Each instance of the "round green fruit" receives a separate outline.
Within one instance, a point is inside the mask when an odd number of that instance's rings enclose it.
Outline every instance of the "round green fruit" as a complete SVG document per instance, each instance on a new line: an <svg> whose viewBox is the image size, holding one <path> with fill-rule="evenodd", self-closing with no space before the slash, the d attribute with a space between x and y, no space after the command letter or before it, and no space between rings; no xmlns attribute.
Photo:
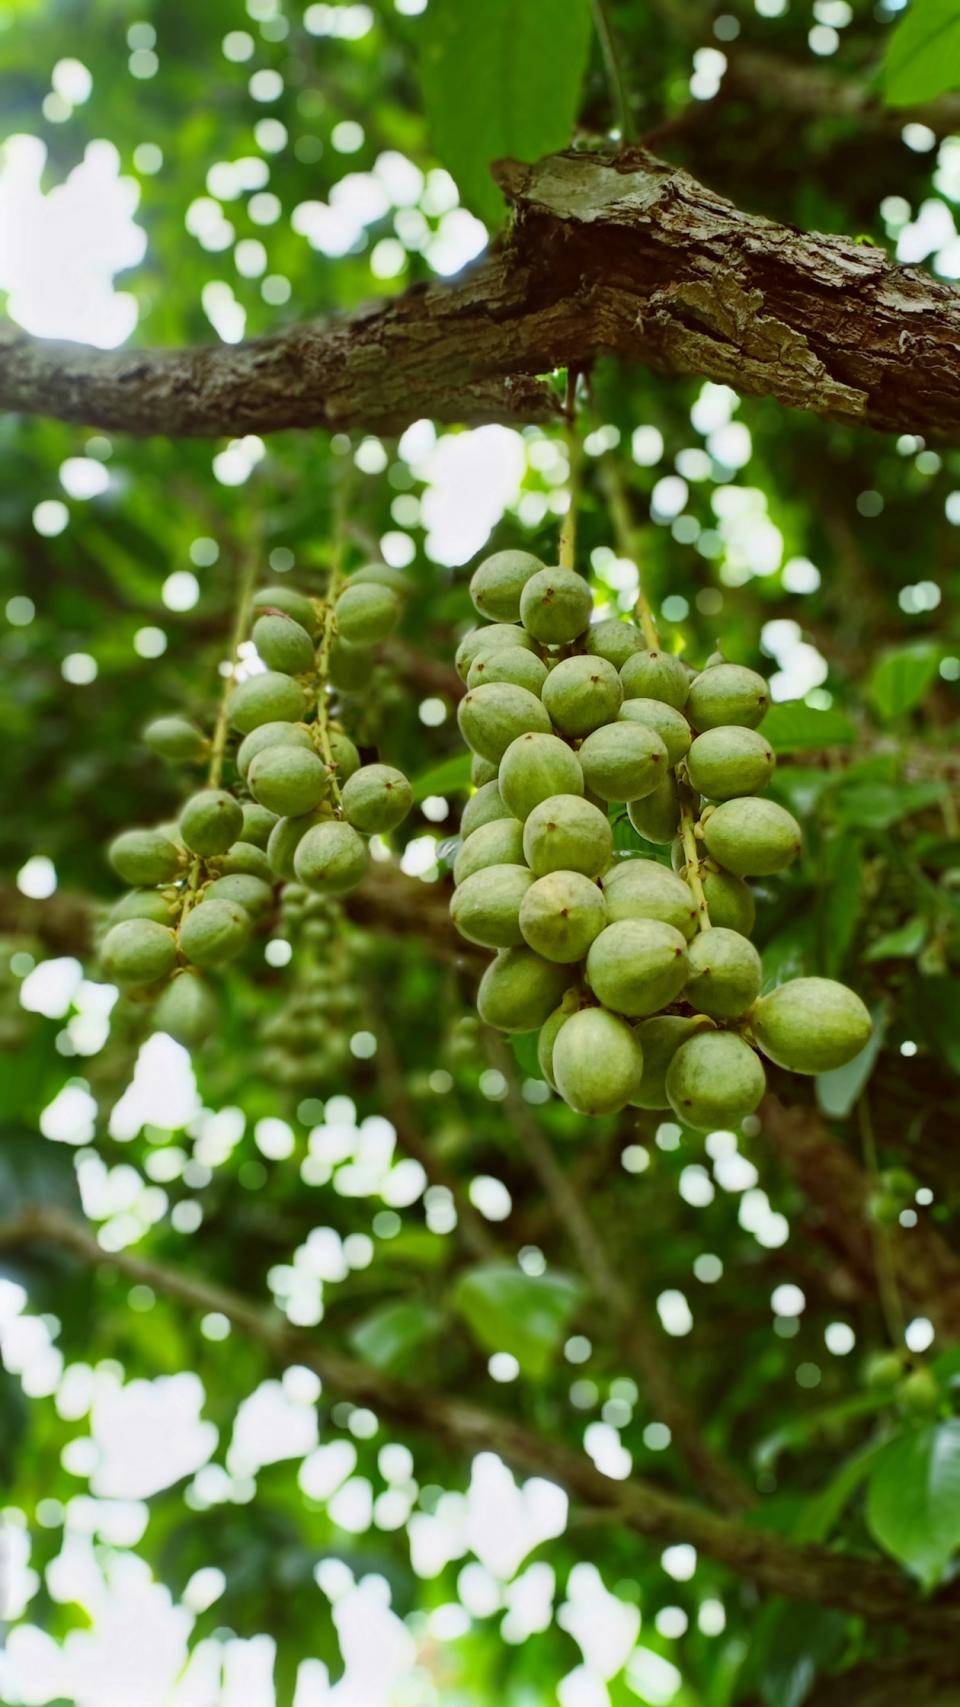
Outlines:
<svg viewBox="0 0 960 1707"><path fill-rule="evenodd" d="M687 976L686 942L682 934L673 927L656 920L627 919L607 926L594 941L587 956L586 977L598 1000L614 1011L634 1018L647 1017L672 1002L682 992Z"/></svg>
<svg viewBox="0 0 960 1707"><path fill-rule="evenodd" d="M538 877L559 870L579 872L590 878L596 878L609 862L613 844L612 830L607 817L599 808L575 794L563 793L549 797L536 806L527 818L523 830L523 851L528 865Z"/></svg>
<svg viewBox="0 0 960 1707"><path fill-rule="evenodd" d="M205 892L205 898L231 901L243 907L254 919L262 917L272 910L274 903L273 885L257 876L243 873L233 873L222 876L211 883Z"/></svg>
<svg viewBox="0 0 960 1707"><path fill-rule="evenodd" d="M674 1055L666 1073L666 1089L670 1105L682 1122L698 1130L735 1128L758 1107L765 1090L765 1077L762 1065L754 1051L742 1038L732 1033L718 1030L703 1030L682 1043Z"/></svg>
<svg viewBox="0 0 960 1707"><path fill-rule="evenodd" d="M509 1032L524 1032L538 1029L548 1018L561 999L569 980L569 971L565 966L549 962L525 946L501 950L483 974L478 991L477 1006L481 1019L493 1028Z"/></svg>
<svg viewBox="0 0 960 1707"><path fill-rule="evenodd" d="M633 1029L622 1019L600 1007L586 1007L575 1013L561 1026L553 1043L551 1064L558 1092L574 1111L585 1116L599 1116L614 1113L626 1106L636 1094L642 1080L643 1062L642 1052Z"/></svg>
<svg viewBox="0 0 960 1707"><path fill-rule="evenodd" d="M503 623L495 623L471 630L460 642L455 655L455 667L462 680L466 681L471 667L480 656L490 656L508 649L520 648L533 651L534 643L530 636L519 626Z"/></svg>
<svg viewBox="0 0 960 1707"><path fill-rule="evenodd" d="M696 677L690 689L687 708L690 719L699 731L710 730L723 725L736 725L754 728L760 723L770 703L767 683L755 672L743 666L720 663L706 669Z"/></svg>
<svg viewBox="0 0 960 1707"><path fill-rule="evenodd" d="M281 613L265 613L256 620L252 632L252 638L261 659L268 669L298 676L310 671L314 665L314 643L306 629L291 617Z"/></svg>
<svg viewBox="0 0 960 1707"><path fill-rule="evenodd" d="M463 840L467 839L473 832L484 825L499 820L508 819L514 816L503 800L500 791L498 781L494 780L483 784L468 800L461 815L460 833Z"/></svg>
<svg viewBox="0 0 960 1707"><path fill-rule="evenodd" d="M748 936L753 930L756 913L756 906L752 892L743 879L727 871L711 871L707 868L701 868L701 877L710 920L713 926L727 928Z"/></svg>
<svg viewBox="0 0 960 1707"><path fill-rule="evenodd" d="M583 741L578 754L586 786L592 793L609 802L634 801L650 795L668 774L668 761L665 745L656 732L638 723L618 721L597 729Z"/></svg>
<svg viewBox="0 0 960 1707"><path fill-rule="evenodd" d="M897 1398L904 1410L910 1415L917 1418L927 1418L937 1415L943 1405L944 1393L934 1372L927 1367L921 1366L909 1373L898 1387Z"/></svg>
<svg viewBox="0 0 960 1707"><path fill-rule="evenodd" d="M291 881L294 876L294 857L300 842L307 831L319 823L329 821L315 811L299 817L285 817L277 819L269 835L266 851L271 868L278 877Z"/></svg>
<svg viewBox="0 0 960 1707"><path fill-rule="evenodd" d="M659 650L641 650L632 654L621 668L621 679L624 698L647 698L662 701L682 711L686 703L689 689L689 681L685 667L678 656Z"/></svg>
<svg viewBox="0 0 960 1707"><path fill-rule="evenodd" d="M476 871L456 889L450 903L450 915L459 933L468 940L490 948L505 948L519 946L524 940L520 925L521 905L534 880L527 867L519 864L494 864Z"/></svg>
<svg viewBox="0 0 960 1707"><path fill-rule="evenodd" d="M179 820L179 829L186 847L202 857L224 853L241 834L243 820L242 809L232 794L222 789L204 789L193 795L182 808Z"/></svg>
<svg viewBox="0 0 960 1707"><path fill-rule="evenodd" d="M252 762L262 752L271 747L282 745L296 747L306 751L313 751L313 741L309 730L302 723L270 722L261 725L244 737L237 751L236 758L237 769L242 779L246 780Z"/></svg>
<svg viewBox="0 0 960 1707"><path fill-rule="evenodd" d="M369 647L350 644L337 637L331 645L328 666L328 680L330 684L345 693L355 693L365 687L370 678L374 662L372 651Z"/></svg>
<svg viewBox="0 0 960 1707"><path fill-rule="evenodd" d="M592 606L592 597L586 580L573 570L561 568L544 568L532 576L525 584L520 599L520 617L526 631L541 643L553 645L567 643L577 638L588 627Z"/></svg>
<svg viewBox="0 0 960 1707"><path fill-rule="evenodd" d="M776 762L773 750L765 738L752 728L734 725L720 725L705 731L694 740L687 756L687 771L692 787L711 800L722 801L744 795L755 795L765 788L771 777Z"/></svg>
<svg viewBox="0 0 960 1707"><path fill-rule="evenodd" d="M539 1033L537 1045L538 1064L543 1078L553 1091L557 1090L552 1064L554 1044L561 1027L576 1009L575 1000L569 1007L566 1000L544 1021Z"/></svg>
<svg viewBox="0 0 960 1707"><path fill-rule="evenodd" d="M677 1049L690 1037L710 1023L705 1018L666 1014L657 1014L640 1022L635 1029L635 1035L642 1052L643 1062L643 1074L639 1085L630 1100L633 1106L649 1110L658 1110L670 1107L665 1085L666 1075Z"/></svg>
<svg viewBox="0 0 960 1707"><path fill-rule="evenodd" d="M257 802L243 802L242 816L241 841L250 843L265 850L271 832L277 821L277 816Z"/></svg>
<svg viewBox="0 0 960 1707"><path fill-rule="evenodd" d="M517 737L529 731L551 732L550 718L541 700L528 690L508 683L491 683L468 691L458 706L458 722L462 735L471 749L490 761L498 764L507 748Z"/></svg>
<svg viewBox="0 0 960 1707"><path fill-rule="evenodd" d="M616 717L622 700L622 689L618 673L612 664L602 658L583 655L577 655L561 661L550 671L542 688L542 699L554 726L568 736L579 737L588 735Z"/></svg>
<svg viewBox="0 0 960 1707"><path fill-rule="evenodd" d="M362 585L371 584L387 587L400 599L407 597L411 589L409 579L401 570L382 562L371 562L352 572L347 578L346 585Z"/></svg>
<svg viewBox="0 0 960 1707"><path fill-rule="evenodd" d="M300 683L289 675L269 670L249 677L235 686L228 699L228 714L231 727L245 735L263 724L273 722L298 722L302 720L306 707L306 696Z"/></svg>
<svg viewBox="0 0 960 1707"><path fill-rule="evenodd" d="M459 849L453 867L454 883L458 885L476 872L495 864L524 864L523 839L523 828L519 821L507 816L477 827Z"/></svg>
<svg viewBox="0 0 960 1707"><path fill-rule="evenodd" d="M361 767L348 778L343 787L342 800L344 814L350 824L367 834L385 834L397 827L409 813L413 802L411 785L405 775L396 768L382 764L372 764Z"/></svg>
<svg viewBox="0 0 960 1707"><path fill-rule="evenodd" d="M204 898L186 914L180 929L180 947L184 956L190 963L204 968L219 966L236 956L246 945L251 929L250 915L245 908L235 901L215 897L210 899Z"/></svg>
<svg viewBox="0 0 960 1707"><path fill-rule="evenodd" d="M669 771L648 795L629 802L627 808L628 818L635 830L646 840L663 845L670 843L675 835L680 822L680 804L676 780L673 771Z"/></svg>
<svg viewBox="0 0 960 1707"><path fill-rule="evenodd" d="M153 1010L153 1023L156 1030L166 1033L187 1048L195 1047L202 1043L214 1032L219 1016L219 1008L216 998L207 983L196 973L185 969L178 974L161 994Z"/></svg>
<svg viewBox="0 0 960 1707"><path fill-rule="evenodd" d="M500 762L498 781L501 797L517 819L525 820L537 805L549 797L559 794L581 795L584 787L583 771L578 757L568 745L555 735L528 731L513 741L506 750Z"/></svg>
<svg viewBox="0 0 960 1707"><path fill-rule="evenodd" d="M603 896L597 884L578 871L556 870L531 882L523 897L519 915L519 929L527 945L548 960L569 964L584 958L590 945L606 924L606 913Z"/></svg>
<svg viewBox="0 0 960 1707"><path fill-rule="evenodd" d="M106 976L125 988L143 988L169 975L176 962L176 938L172 929L150 918L128 918L113 925L107 933L102 946L101 959Z"/></svg>
<svg viewBox="0 0 960 1707"><path fill-rule="evenodd" d="M619 671L634 652L643 649L644 643L640 630L631 622L614 618L603 620L590 626L585 637L584 646L587 654L605 659Z"/></svg>
<svg viewBox="0 0 960 1707"><path fill-rule="evenodd" d="M751 1031L760 1050L779 1066L801 1074L821 1074L843 1066L863 1050L872 1032L872 1022L868 1009L856 993L838 981L816 977L804 977L785 982L758 1002L751 1016Z"/></svg>
<svg viewBox="0 0 960 1707"><path fill-rule="evenodd" d="M479 656L470 667L467 677L467 686L471 689L489 682L503 682L522 687L539 696L547 677L547 667L535 653L517 646Z"/></svg>
<svg viewBox="0 0 960 1707"><path fill-rule="evenodd" d="M281 586L271 586L257 590L252 601L252 608L258 615L265 611L282 613L302 626L311 637L316 635L319 625L317 608L309 597L291 587Z"/></svg>
<svg viewBox="0 0 960 1707"><path fill-rule="evenodd" d="M751 1008L759 995L762 979L762 968L759 954L747 937L725 927L711 927L697 935L688 948L689 976L684 992L686 1001L698 1011L719 1019L736 1019Z"/></svg>
<svg viewBox="0 0 960 1707"><path fill-rule="evenodd" d="M795 818L778 803L760 797L744 796L721 803L703 821L704 842L710 854L721 866L739 876L762 876L775 874L791 864L801 851L802 839L800 827Z"/></svg>
<svg viewBox="0 0 960 1707"><path fill-rule="evenodd" d="M499 765L488 760L475 753L471 755L470 772L470 782L476 788L481 788L488 782L497 780Z"/></svg>
<svg viewBox="0 0 960 1707"><path fill-rule="evenodd" d="M238 839L227 852L216 861L216 867L221 875L248 875L257 877L269 884L273 884L274 876L265 852L260 846Z"/></svg>
<svg viewBox="0 0 960 1707"><path fill-rule="evenodd" d="M127 919L145 919L169 925L176 913L179 904L177 899L156 889L134 889L119 899L110 910L108 917L111 925Z"/></svg>
<svg viewBox="0 0 960 1707"><path fill-rule="evenodd" d="M492 621L512 623L517 620L520 612L520 599L524 587L531 577L544 568L540 560L524 550L505 550L494 554L481 563L472 577L469 586L470 596L475 607L482 616Z"/></svg>
<svg viewBox="0 0 960 1707"><path fill-rule="evenodd" d="M401 606L399 597L387 587L374 583L354 583L345 587L336 601L334 612L339 637L349 644L374 645L385 639L392 631L400 618Z"/></svg>
<svg viewBox="0 0 960 1707"><path fill-rule="evenodd" d="M326 767L316 753L293 746L278 744L259 752L251 763L247 775L248 786L258 802L280 816L301 816L317 807L329 789L329 779Z"/></svg>
<svg viewBox="0 0 960 1707"><path fill-rule="evenodd" d="M187 718L176 715L155 718L144 728L143 739L146 745L159 757L169 762L175 763L196 761L206 753L209 743L201 730Z"/></svg>
<svg viewBox="0 0 960 1707"><path fill-rule="evenodd" d="M340 729L332 728L327 732L332 759L341 784L350 778L360 767L361 762L359 753L353 741Z"/></svg>
<svg viewBox="0 0 960 1707"><path fill-rule="evenodd" d="M108 852L109 861L116 873L129 885L149 886L171 882L179 875L182 863L181 852L169 837L157 830L135 829L120 833L111 843Z"/></svg>
<svg viewBox="0 0 960 1707"><path fill-rule="evenodd" d="M653 859L637 858L623 861L611 869L602 879L608 922L615 923L627 919L649 919L670 925L688 941L695 935L697 927L697 908L692 894L686 883Z"/></svg>
<svg viewBox="0 0 960 1707"><path fill-rule="evenodd" d="M685 756L691 746L692 732L686 718L681 711L663 701L644 697L636 697L623 700L618 716L621 721L636 723L651 729L658 734L666 749L669 766L673 767Z"/></svg>
<svg viewBox="0 0 960 1707"><path fill-rule="evenodd" d="M365 875L369 862L367 843L350 824L334 820L328 820L309 829L298 844L293 862L296 878L308 888L324 894L342 894L355 887Z"/></svg>

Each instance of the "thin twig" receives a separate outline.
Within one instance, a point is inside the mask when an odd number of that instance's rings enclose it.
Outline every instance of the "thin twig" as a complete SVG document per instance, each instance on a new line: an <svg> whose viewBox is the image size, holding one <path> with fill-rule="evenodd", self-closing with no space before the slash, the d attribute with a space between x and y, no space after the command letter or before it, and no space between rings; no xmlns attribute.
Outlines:
<svg viewBox="0 0 960 1707"><path fill-rule="evenodd" d="M624 73L608 7L607 0L592 0L594 23L602 54L609 94L615 122L621 142L626 143L634 139Z"/></svg>
<svg viewBox="0 0 960 1707"><path fill-rule="evenodd" d="M571 365L567 370L565 410L569 471L568 487L569 493L569 503L560 531L558 557L560 567L572 570L576 568L577 517L582 469L583 451L576 410L576 393L579 370Z"/></svg>
<svg viewBox="0 0 960 1707"><path fill-rule="evenodd" d="M600 461L600 478L607 498L614 535L620 555L636 566L638 578L638 593L635 605L635 614L640 625L648 648L657 651L660 646L659 633L651 605L644 586L639 538L633 519L626 487L616 450L604 451Z"/></svg>

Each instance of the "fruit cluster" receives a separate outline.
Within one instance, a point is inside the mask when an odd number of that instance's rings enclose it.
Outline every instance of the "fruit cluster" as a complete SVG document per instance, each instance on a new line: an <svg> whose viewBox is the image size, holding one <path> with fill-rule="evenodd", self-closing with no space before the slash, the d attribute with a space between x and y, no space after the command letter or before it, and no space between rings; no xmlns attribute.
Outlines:
<svg viewBox="0 0 960 1707"><path fill-rule="evenodd" d="M280 933L298 944L299 951L282 996L260 1027L259 1036L263 1046L258 1063L265 1079L300 1096L337 1084L351 1061L349 1038L361 1025L362 991L356 977L353 952L345 933L342 913L335 901L292 882L283 888Z"/></svg>
<svg viewBox="0 0 960 1707"><path fill-rule="evenodd" d="M504 551L482 562L469 584L474 607L489 621L461 641L455 664L468 689L459 706L460 730L473 752L474 792L463 813L450 914L465 939L499 951L481 979L477 1007L484 1022L507 1033L538 1030L542 1075L576 1112L586 1115L671 1107L684 1123L702 1129L735 1125L756 1109L765 1090L765 1072L757 1051L794 1072L816 1074L843 1065L863 1047L871 1030L870 1014L855 993L831 979L797 978L761 997L762 961L750 938L756 908L745 878L771 876L787 868L801 850L801 830L790 812L762 794L774 770L774 753L759 728L769 704L767 685L755 671L713 657L699 674L655 643L655 634L621 618L593 623L588 583L571 568L549 568L523 551ZM611 819L625 811L638 835L651 844L650 857L616 857ZM672 871L653 851L672 846Z"/></svg>
<svg viewBox="0 0 960 1707"><path fill-rule="evenodd" d="M143 737L155 755L174 763L210 760L208 785L188 797L175 824L125 831L110 844L109 863L132 889L115 905L101 952L104 973L126 990L156 999L155 1024L188 1044L206 1037L217 1015L214 997L202 974L221 967L244 949L254 925L275 910L277 882L293 881L322 896L339 896L357 885L367 871L369 835L389 833L405 818L413 799L404 773L386 764L362 764L357 747L331 715L335 694L347 676L354 681L371 668L372 651L400 616L402 581L386 565L372 564L352 573L335 599L322 603L285 585L263 588L252 596L252 639L263 668L230 688L212 739L183 716L165 716L150 723ZM233 781L223 786L224 763L232 765Z"/></svg>

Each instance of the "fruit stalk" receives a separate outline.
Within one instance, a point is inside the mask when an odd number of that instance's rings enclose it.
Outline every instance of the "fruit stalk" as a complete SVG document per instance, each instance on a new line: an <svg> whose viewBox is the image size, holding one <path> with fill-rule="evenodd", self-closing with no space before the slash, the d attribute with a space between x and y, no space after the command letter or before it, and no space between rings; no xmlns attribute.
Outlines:
<svg viewBox="0 0 960 1707"><path fill-rule="evenodd" d="M567 371L565 407L566 431L569 465L569 504L560 529L558 559L560 567L572 570L576 567L577 512L583 460L582 442L578 427L576 405L576 393L579 370L571 366Z"/></svg>
<svg viewBox="0 0 960 1707"><path fill-rule="evenodd" d="M327 685L331 650L335 629L335 605L341 588L346 539L347 503L347 474L343 475L336 496L330 572L325 595L320 637L316 655L317 712L316 723L317 740L331 778L331 791L338 810L343 807L330 738Z"/></svg>
<svg viewBox="0 0 960 1707"><path fill-rule="evenodd" d="M638 535L634 525L619 462L614 451L606 451L601 458L600 475L608 502L613 530L619 552L637 567L638 591L634 612L643 634L646 645L650 650L659 650L660 637L651 606L643 586Z"/></svg>
<svg viewBox="0 0 960 1707"><path fill-rule="evenodd" d="M684 872L684 877L693 894L697 909L698 930L703 931L710 929L709 911L700 869L700 857L695 834L695 809L688 788L684 786L681 790L680 803L681 836L686 862Z"/></svg>

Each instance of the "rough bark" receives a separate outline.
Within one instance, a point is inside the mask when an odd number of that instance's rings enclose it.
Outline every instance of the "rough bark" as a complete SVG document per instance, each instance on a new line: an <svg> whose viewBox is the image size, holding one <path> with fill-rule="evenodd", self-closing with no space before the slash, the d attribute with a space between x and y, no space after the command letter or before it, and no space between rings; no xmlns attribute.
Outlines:
<svg viewBox="0 0 960 1707"><path fill-rule="evenodd" d="M843 237L806 233L742 211L686 174L637 148L614 155L570 151L528 166L503 161L496 172L516 212L505 247L453 282L421 288L343 319L308 322L250 342L178 351L109 352L39 341L12 330L0 340L0 406L133 433L196 436L271 432L286 427L363 428L392 434L423 415L445 421L544 420L559 412L554 393L534 376L609 353L668 373L704 376L834 420L946 439L960 439L960 293L916 269L898 267L882 250Z"/></svg>

